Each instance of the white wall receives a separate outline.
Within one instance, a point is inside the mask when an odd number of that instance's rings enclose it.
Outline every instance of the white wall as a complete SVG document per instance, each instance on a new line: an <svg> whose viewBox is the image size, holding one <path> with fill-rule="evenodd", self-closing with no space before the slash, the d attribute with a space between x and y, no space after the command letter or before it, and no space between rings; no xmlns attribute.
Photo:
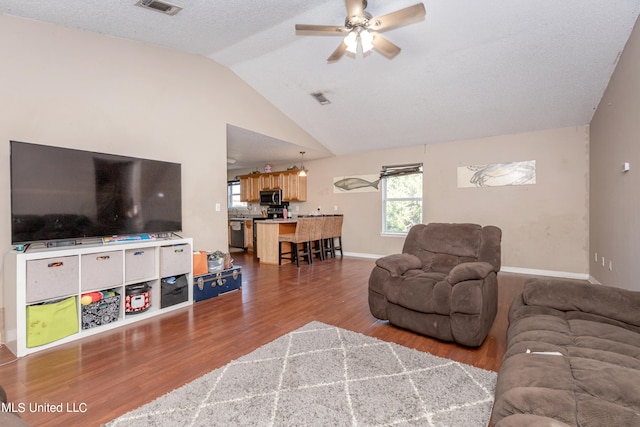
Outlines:
<svg viewBox="0 0 640 427"><path fill-rule="evenodd" d="M9 140L13 140L68 147L182 163L183 199L183 235L193 237L196 249L222 250L227 247L226 177L226 124L230 123L287 141L294 141L301 145L314 146L319 144L229 70L205 58L73 29L0 15L0 139L0 241L10 250ZM215 203L221 203L221 212L215 212Z"/></svg>

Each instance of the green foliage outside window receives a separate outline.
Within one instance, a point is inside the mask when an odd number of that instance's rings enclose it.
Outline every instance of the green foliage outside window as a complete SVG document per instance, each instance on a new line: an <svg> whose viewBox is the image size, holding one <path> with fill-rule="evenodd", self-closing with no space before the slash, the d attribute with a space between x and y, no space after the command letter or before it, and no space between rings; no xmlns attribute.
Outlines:
<svg viewBox="0 0 640 427"><path fill-rule="evenodd" d="M422 186L423 178L422 174L412 174L408 175L389 177L383 180L385 186L383 207L384 211L383 222L383 232L396 233L406 233L414 225L422 222Z"/></svg>

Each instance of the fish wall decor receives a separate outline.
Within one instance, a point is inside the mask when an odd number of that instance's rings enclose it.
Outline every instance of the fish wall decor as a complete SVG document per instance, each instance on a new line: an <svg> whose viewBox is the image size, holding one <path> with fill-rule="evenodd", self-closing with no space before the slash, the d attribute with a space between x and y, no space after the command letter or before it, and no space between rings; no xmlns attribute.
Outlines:
<svg viewBox="0 0 640 427"><path fill-rule="evenodd" d="M380 180L379 175L359 175L353 176L334 177L333 182L334 193L357 192L378 192L380 189Z"/></svg>

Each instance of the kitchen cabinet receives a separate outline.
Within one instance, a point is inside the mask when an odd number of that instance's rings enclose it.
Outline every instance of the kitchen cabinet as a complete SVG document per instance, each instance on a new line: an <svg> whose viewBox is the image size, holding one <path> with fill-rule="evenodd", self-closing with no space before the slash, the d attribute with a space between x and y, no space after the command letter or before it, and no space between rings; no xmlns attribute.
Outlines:
<svg viewBox="0 0 640 427"><path fill-rule="evenodd" d="M283 199L286 201L306 201L307 197L307 176L298 176L298 171L295 171L295 173L288 173L283 177L284 181L283 192Z"/></svg>
<svg viewBox="0 0 640 427"><path fill-rule="evenodd" d="M283 174L278 172L279 173L270 173L260 174L260 190L272 190L283 189L284 185L283 178Z"/></svg>
<svg viewBox="0 0 640 427"><path fill-rule="evenodd" d="M246 202L259 202L259 193L263 190L268 190L281 189L283 192L283 201L290 202L302 202L307 200L307 176L298 176L299 170L289 170L277 172L251 174L239 176L241 201Z"/></svg>
<svg viewBox="0 0 640 427"><path fill-rule="evenodd" d="M261 189L260 185L261 185L260 174L250 174L250 175L239 176L240 184L240 200L244 202L259 202L259 193Z"/></svg>

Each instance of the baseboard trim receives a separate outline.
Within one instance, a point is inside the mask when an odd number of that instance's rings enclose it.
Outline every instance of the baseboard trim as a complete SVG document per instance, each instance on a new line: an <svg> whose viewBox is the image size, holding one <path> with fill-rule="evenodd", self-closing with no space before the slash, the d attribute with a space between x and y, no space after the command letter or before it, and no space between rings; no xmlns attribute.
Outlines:
<svg viewBox="0 0 640 427"><path fill-rule="evenodd" d="M364 253L344 252L344 256L354 257L358 258L377 259L384 257L386 255L372 254Z"/></svg>
<svg viewBox="0 0 640 427"><path fill-rule="evenodd" d="M522 274L543 276L563 278L572 279L585 280L589 280L589 274L585 273L579 273L549 270L533 269L516 267L502 266L500 272L508 272Z"/></svg>
<svg viewBox="0 0 640 427"><path fill-rule="evenodd" d="M592 283L600 283L587 273L579 273L549 270L536 269L516 267L502 266L500 272L507 272L521 274L543 276L563 278L571 279L586 280ZM371 259L377 259L383 257L384 255L366 253L344 252L344 256Z"/></svg>
<svg viewBox="0 0 640 427"><path fill-rule="evenodd" d="M588 281L593 284L600 285L602 285L603 284L593 277L594 276L589 275Z"/></svg>

